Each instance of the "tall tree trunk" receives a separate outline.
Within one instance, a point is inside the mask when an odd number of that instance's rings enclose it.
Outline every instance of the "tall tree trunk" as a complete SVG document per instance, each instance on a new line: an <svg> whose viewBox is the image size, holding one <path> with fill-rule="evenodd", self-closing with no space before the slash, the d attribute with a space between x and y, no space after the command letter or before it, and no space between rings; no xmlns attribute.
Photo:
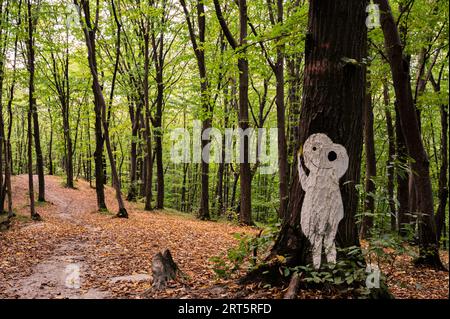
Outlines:
<svg viewBox="0 0 450 319"><path fill-rule="evenodd" d="M35 69L34 42L33 37L34 23L32 15L32 7L31 0L27 0L27 20L28 24L27 53L27 62L29 74L29 88L28 92L29 106L27 121L27 133L28 141L27 145L28 165L29 196L30 200L30 208L31 218L34 220L41 220L40 215L35 210L34 188L33 181L32 145L33 143L32 123L33 115L36 111L35 83L34 84ZM34 135L35 140L40 137L38 136Z"/></svg>
<svg viewBox="0 0 450 319"><path fill-rule="evenodd" d="M381 25L385 40L385 45L389 58L396 97L398 104L398 108L402 130L404 134L408 154L413 160L411 164L412 169L417 174L414 178L417 200L417 205L419 221L419 251L420 256L417 262L423 264L427 264L439 268L443 267L439 256L438 247L438 241L434 216L434 212L432 188L429 170L429 160L423 145L417 114L414 106L411 88L409 67L403 56L403 51L397 26L392 15L391 9L387 0L375 0L374 2L379 5L381 13Z"/></svg>
<svg viewBox="0 0 450 319"><path fill-rule="evenodd" d="M96 140L100 145L96 144L98 150L102 153L103 137L105 143L111 167L111 172L119 208L117 215L117 217L122 217L126 218L129 217L125 208L121 193L119 180L109 135L109 130L106 115L106 105L98 77L97 65L95 47L95 35L97 28L97 21L92 25L90 18L89 2L85 0L80 1L83 10L85 23L82 22L88 53L88 60L93 82L93 92L95 101L96 123L99 119L101 126L99 127L100 131L100 141ZM104 135L102 137L101 130L103 126ZM75 0L77 6L79 1ZM98 133L96 127L96 134Z"/></svg>
<svg viewBox="0 0 450 319"><path fill-rule="evenodd" d="M397 200L398 204L397 213L399 234L404 237L407 236L410 222L409 207L409 184L408 175L406 168L408 164L406 147L403 133L401 127L397 100L395 103L395 125L396 147L396 153L398 164L396 169L397 191Z"/></svg>
<svg viewBox="0 0 450 319"><path fill-rule="evenodd" d="M309 10L308 30L305 45L305 70L303 100L300 116L298 141L300 146L313 133L325 133L336 143L342 144L347 150L349 157L349 166L346 174L341 179L341 193L344 206L344 218L340 223L336 239L339 247L359 245L358 234L355 222L355 217L358 201L355 185L359 182L362 145L362 113L365 93L364 80L364 69L359 63L366 55L367 30L365 24L367 1L353 0L338 1L330 0L311 0ZM272 249L272 255L286 255L288 265L306 264L309 256L309 242L300 229L301 209L304 197L304 193L299 182L297 171L293 171L287 217L283 223L281 230ZM356 62L351 64L348 59Z"/></svg>
<svg viewBox="0 0 450 319"><path fill-rule="evenodd" d="M100 98L101 88L99 82L98 84L98 77L96 69L96 61L93 56L95 53L94 31L91 26L89 29L83 28L83 29L88 50L89 65L92 73L96 75L92 78L96 78L97 80L92 82L92 88L94 95L94 106L95 120L94 124L95 130L95 148L94 152L95 174L95 184L97 199L97 205L99 210L107 210L105 199L104 186L106 180L104 172L103 151L102 119L101 117L102 111L100 104ZM79 2L85 11L89 13L89 3L83 0ZM90 15L85 13L85 19L90 20ZM81 25L84 25L83 19L80 12ZM75 4L78 5L78 1L74 0Z"/></svg>
<svg viewBox="0 0 450 319"><path fill-rule="evenodd" d="M161 30L159 34L158 44L154 32L152 35L152 39L153 57L156 74L157 95L156 98L156 110L153 123L154 125L155 151L157 176L157 190L156 209L164 209L164 178L163 155L162 139L163 137L162 116L162 112L164 101L164 75L163 71L165 54L164 53L164 32ZM165 6L161 15L165 16ZM164 18L162 18L162 23L164 23Z"/></svg>
<svg viewBox="0 0 450 319"><path fill-rule="evenodd" d="M439 186L438 196L439 202L436 215L436 224L438 240L441 238L442 232L445 238L446 235L445 219L446 211L446 207L449 194L447 177L448 171L448 114L448 105L442 104L440 106L441 128L441 164L439 172ZM431 76L433 87L435 92L437 93L441 91L441 76L442 72L440 72L440 76L436 82L432 76ZM445 247L445 241L444 243L444 249Z"/></svg>
<svg viewBox="0 0 450 319"><path fill-rule="evenodd" d="M366 80L368 92L366 94L364 104L364 134L365 156L366 167L365 174L365 195L363 209L363 215L361 227L361 235L364 239L369 236L371 228L373 227L375 210L375 196L376 186L373 179L376 175L376 158L375 151L374 130L373 126L374 124L373 111L372 96L370 92L370 81Z"/></svg>
<svg viewBox="0 0 450 319"><path fill-rule="evenodd" d="M394 197L394 180L395 168L394 164L395 158L395 144L394 127L392 121L392 116L389 107L390 103L389 92L389 88L385 81L383 85L383 92L384 110L386 121L386 127L388 138L388 158L386 162L387 186L387 193L389 205L390 218L391 226L391 231L397 231L397 220Z"/></svg>
<svg viewBox="0 0 450 319"><path fill-rule="evenodd" d="M7 188L8 204L8 216L10 217L14 216L12 204L12 198L11 177L13 170L12 154L11 145L11 135L12 131L13 119L12 105L14 97L14 92L16 81L16 68L18 45L18 34L15 35L14 46L13 60L12 71L12 80L11 84L9 88L9 96L7 104L7 110L9 119L7 135L5 139L5 180ZM21 23L20 15L21 16L22 1L19 2L18 14L19 18L17 22L17 27L19 27Z"/></svg>
<svg viewBox="0 0 450 319"><path fill-rule="evenodd" d="M137 145L139 125L140 109L140 102L136 103L135 107L133 107L134 102L130 99L129 104L130 102L130 117L132 124L132 133L130 155L130 183L128 191L127 200L130 201L136 201L137 189Z"/></svg>
<svg viewBox="0 0 450 319"><path fill-rule="evenodd" d="M3 91L4 69L4 62L6 50L7 38L7 34L5 37L3 34L3 27L4 29L3 21L6 20L5 26L7 24L9 19L8 8L5 8L5 14L3 11L3 1L0 4L0 67L0 214L4 214L4 203L5 195L3 191L3 150L5 138L4 122L3 111ZM5 146L5 160L7 160L7 151ZM5 172L6 175L6 169Z"/></svg>
<svg viewBox="0 0 450 319"><path fill-rule="evenodd" d="M50 127L48 151L48 173L49 175L53 175L54 174L53 157L53 116L52 116L50 108L49 107L48 111L50 123L49 124Z"/></svg>
<svg viewBox="0 0 450 319"><path fill-rule="evenodd" d="M239 10L239 18L240 32L239 43L235 40L228 27L222 13L218 0L214 0L215 11L223 32L231 47L235 50L239 47L240 51L240 57L238 58L239 80L239 127L244 133L249 126L248 101L249 68L248 61L245 55L246 52L245 47L247 43L247 24L248 20L247 11L247 4L246 0L238 0ZM252 225L251 204L251 181L252 175L249 160L249 142L248 135L244 135L241 139L242 146L240 156L240 189L239 222L246 225Z"/></svg>
<svg viewBox="0 0 450 319"><path fill-rule="evenodd" d="M33 86L32 90L31 103L32 110L33 130L35 148L36 158L36 166L38 177L38 201L45 202L45 185L44 176L43 159L41 146L40 141L40 134L36 100L34 84L35 63L34 32L37 21L37 16L33 13L31 0L28 0L27 3L28 34L27 43L27 55L29 67L30 77L33 81Z"/></svg>
<svg viewBox="0 0 450 319"><path fill-rule="evenodd" d="M152 179L153 171L152 142L152 138L150 124L150 117L149 88L148 81L150 61L149 58L149 29L150 27L149 22L147 19L144 34L144 77L143 81L144 91L145 124L145 130L146 152L145 159L147 168L145 182L146 187L145 192L145 210L152 210Z"/></svg>
<svg viewBox="0 0 450 319"><path fill-rule="evenodd" d="M244 145L243 154L240 154L242 162L240 166L240 205L239 220L241 224L248 225L252 225L251 204L251 170L249 160L249 139L247 135L244 135L243 143ZM249 127L248 102L249 65L248 64L248 60L244 55L238 59L239 79L239 126L244 133ZM246 0L239 0L240 39L239 44L241 48L247 44L247 4ZM242 54L245 55L245 48Z"/></svg>
<svg viewBox="0 0 450 319"><path fill-rule="evenodd" d="M203 151L210 142L209 139L203 138L203 132L211 128L212 114L212 108L209 99L209 85L206 68L204 47L205 41L206 23L204 7L204 4L202 0L198 0L196 6L197 10L198 40L198 45L197 42L197 38L194 29L194 25L191 19L185 0L180 0L188 26L191 43L196 57L200 80L201 105L203 112L202 128L201 145ZM198 216L200 220L206 220L210 219L209 206L209 153L205 153L201 161L201 195L200 208Z"/></svg>
<svg viewBox="0 0 450 319"><path fill-rule="evenodd" d="M278 150L279 172L279 195L280 199L279 214L280 218L285 218L288 201L288 189L289 181L288 172L287 149L286 135L285 118L284 87L284 45L279 43L277 46L277 57L275 69L276 83L276 98L277 114L278 136ZM277 0L277 20L278 24L283 24L283 0Z"/></svg>

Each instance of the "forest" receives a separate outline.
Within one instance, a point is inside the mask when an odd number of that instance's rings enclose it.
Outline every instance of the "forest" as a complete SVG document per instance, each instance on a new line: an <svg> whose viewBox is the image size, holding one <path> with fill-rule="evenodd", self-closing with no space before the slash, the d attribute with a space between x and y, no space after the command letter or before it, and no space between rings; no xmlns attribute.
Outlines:
<svg viewBox="0 0 450 319"><path fill-rule="evenodd" d="M0 298L261 298L278 299L357 298L449 299L448 263L449 235L448 183L449 3L441 0L137 0L0 0Z"/></svg>

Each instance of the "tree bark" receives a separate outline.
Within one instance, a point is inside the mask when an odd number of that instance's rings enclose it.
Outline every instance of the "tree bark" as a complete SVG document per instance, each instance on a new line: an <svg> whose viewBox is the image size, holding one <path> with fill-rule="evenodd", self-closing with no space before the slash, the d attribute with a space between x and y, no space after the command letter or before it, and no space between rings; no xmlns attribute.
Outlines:
<svg viewBox="0 0 450 319"><path fill-rule="evenodd" d="M441 164L439 172L438 192L438 196L439 202L436 215L436 224L438 240L440 240L441 236L444 230L444 238L445 236L445 221L446 207L449 194L447 177L448 171L448 114L448 105L442 104L440 106L441 128ZM433 77L431 77L434 90L437 93L441 91L441 77L442 73L441 71L439 77L436 82ZM444 249L445 247L445 241L444 243Z"/></svg>
<svg viewBox="0 0 450 319"><path fill-rule="evenodd" d="M203 137L203 132L211 128L212 116L212 107L209 101L209 85L206 67L204 47L205 41L206 23L204 6L203 1L198 0L196 6L197 14L198 36L198 44L197 41L197 37L194 30L194 25L191 19L185 0L180 0L184 12L188 27L191 42L196 58L200 81L201 107L203 112L201 146L203 151L210 141L209 139ZM201 220L210 220L209 203L209 155L207 152L204 157L202 154L201 165L201 195L200 208L198 216Z"/></svg>
<svg viewBox="0 0 450 319"><path fill-rule="evenodd" d="M370 236L370 231L373 227L375 210L375 196L376 186L373 180L376 175L376 157L375 152L374 129L373 127L374 123L373 113L372 96L370 92L370 82L366 80L368 92L366 94L364 104L364 133L365 155L365 162L366 166L365 173L365 195L363 209L363 215L360 233L362 238L366 238Z"/></svg>
<svg viewBox="0 0 450 319"><path fill-rule="evenodd" d="M32 7L31 0L27 0L27 25L28 29L27 48L27 56L28 60L27 62L29 74L29 85L28 96L29 108L27 120L27 135L28 141L27 145L28 167L29 194L30 202L30 208L31 218L34 220L41 220L40 215L36 212L35 207L34 189L33 180L32 146L33 142L32 124L33 114L36 110L35 84L34 80L35 72L35 64L33 32L34 28L34 23L32 15ZM40 136L34 136L35 139Z"/></svg>
<svg viewBox="0 0 450 319"><path fill-rule="evenodd" d="M400 119L397 102L395 102L395 125L396 147L396 155L398 163L396 170L397 190L397 198L398 206L397 210L398 228L399 234L403 237L407 236L410 221L409 208L409 183L408 174L406 168L408 164L406 147L403 133L401 128Z"/></svg>
<svg viewBox="0 0 450 319"><path fill-rule="evenodd" d="M336 143L342 144L347 150L349 157L349 167L340 184L341 193L344 206L344 218L340 223L336 239L339 247L359 246L358 234L355 222L355 216L358 200L358 195L354 185L359 182L362 145L362 113L365 93L364 80L364 67L359 63L366 55L367 32L365 24L367 1L351 0L342 1L322 0L310 0L308 30L305 45L305 71L302 107L300 114L298 144L302 145L309 135L316 133L325 133ZM307 264L310 255L308 241L300 229L300 215L304 194L299 182L297 171L293 171L287 217L272 249L272 255L282 255L287 257L287 263L291 265Z"/></svg>
<svg viewBox="0 0 450 319"><path fill-rule="evenodd" d="M149 52L149 31L150 25L147 19L144 34L144 77L143 81L144 91L145 124L145 129L146 153L145 157L147 170L146 174L145 183L146 186L145 191L145 210L152 211L152 179L153 171L152 142L152 138L150 124L150 116L149 89L148 80L150 63Z"/></svg>
<svg viewBox="0 0 450 319"><path fill-rule="evenodd" d="M99 119L101 126L97 129L96 127L96 134L100 133L100 140L96 150L100 150L100 154L102 153L103 137L106 146L111 167L111 172L119 208L117 215L117 217L122 217L127 218L128 216L122 197L120 187L120 182L118 176L112 149L109 134L109 130L106 115L106 104L99 81L98 75L95 46L95 35L97 28L97 21L92 25L90 18L89 2L85 0L80 1L83 10L85 23L82 22L88 53L88 60L92 78L93 80L93 92L95 101L96 123ZM103 126L104 135L102 137L101 130ZM75 0L77 6L79 1ZM97 180L95 184L99 184Z"/></svg>
<svg viewBox="0 0 450 319"><path fill-rule="evenodd" d="M38 201L43 202L45 201L45 184L42 151L40 141L40 134L36 100L34 83L35 63L34 32L37 21L37 16L33 15L32 4L31 0L27 0L27 12L28 26L27 30L28 34L27 43L27 54L30 76L33 87L29 91L31 95L31 101L33 128L34 141L36 157L36 166L38 177Z"/></svg>
<svg viewBox="0 0 450 319"><path fill-rule="evenodd" d="M438 241L434 216L434 212L432 188L429 170L429 160L423 144L417 114L414 106L411 88L409 66L403 55L403 51L397 26L392 15L391 9L387 0L375 0L374 2L379 5L381 13L381 25L385 40L385 46L388 54L397 102L400 119L401 127L404 134L408 154L413 160L411 164L412 169L417 175L414 177L419 221L419 252L420 256L417 262L440 268L443 268L438 251Z"/></svg>
<svg viewBox="0 0 450 319"><path fill-rule="evenodd" d="M387 186L387 191L389 206L390 217L391 227L391 231L397 231L397 220L395 204L394 197L394 190L395 158L395 142L394 127L392 121L392 116L389 108L390 102L389 93L389 89L385 81L383 87L383 92L384 110L386 121L386 127L388 138L388 158L386 162Z"/></svg>
<svg viewBox="0 0 450 319"><path fill-rule="evenodd" d="M157 87L156 106L156 110L153 123L154 129L155 149L157 176L157 190L156 209L164 209L164 172L162 152L163 152L162 143L163 132L162 121L162 112L164 101L164 75L163 70L165 61L164 60L165 56L164 51L164 33L162 29L159 34L158 44L155 33L152 33L153 60L156 72L156 83ZM163 24L165 20L165 5L163 6L161 22Z"/></svg>
<svg viewBox="0 0 450 319"><path fill-rule="evenodd" d="M98 79L98 75L95 54L95 31L90 22L90 18L89 3L85 0L81 0L80 3L85 14L86 25L89 21L89 26L83 28L86 42L88 49L88 57L89 65L93 78L92 89L94 94L95 130L95 148L94 152L95 172L95 184L97 199L97 205L99 210L107 210L105 199L104 187L105 181L103 157L103 147L102 124L102 117L101 119L102 109L100 103L101 88ZM82 27L84 24L80 9L79 14ZM74 0L75 5L79 6L79 0Z"/></svg>
<svg viewBox="0 0 450 319"><path fill-rule="evenodd" d="M244 132L249 126L248 101L249 68L248 61L245 55L246 52L245 47L247 43L247 24L248 20L247 11L247 4L246 0L239 0L239 20L240 32L239 43L235 40L228 27L222 13L218 0L214 0L216 15L226 38L233 50L239 49L240 53L240 57L238 58L239 80L239 127ZM241 147L240 160L240 198L239 223L246 225L253 225L251 211L251 169L249 161L249 154L248 150L249 142L248 136L244 135L240 142L243 144L243 150Z"/></svg>

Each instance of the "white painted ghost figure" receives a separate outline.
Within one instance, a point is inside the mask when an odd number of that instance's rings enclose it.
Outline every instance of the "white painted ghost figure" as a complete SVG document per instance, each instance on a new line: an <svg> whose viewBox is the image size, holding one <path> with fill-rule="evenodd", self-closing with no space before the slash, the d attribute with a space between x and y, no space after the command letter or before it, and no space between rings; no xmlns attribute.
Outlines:
<svg viewBox="0 0 450 319"><path fill-rule="evenodd" d="M310 242L312 249L313 265L315 269L319 269L321 262L322 246L324 246L326 258L328 263L336 263L336 255L335 238L339 223L344 215L343 204L340 191L339 180L345 173L348 167L348 156L345 148L339 144L334 144L328 136L321 133L309 135L303 147L303 153L304 165L309 169L309 176L304 170L300 160L301 154L298 154L298 165L299 177L302 188L306 192L301 211L301 229Z"/></svg>

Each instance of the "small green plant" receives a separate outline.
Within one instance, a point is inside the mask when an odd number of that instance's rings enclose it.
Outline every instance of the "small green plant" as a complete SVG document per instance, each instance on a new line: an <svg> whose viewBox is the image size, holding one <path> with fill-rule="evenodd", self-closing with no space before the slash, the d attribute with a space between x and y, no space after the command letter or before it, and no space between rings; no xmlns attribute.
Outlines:
<svg viewBox="0 0 450 319"><path fill-rule="evenodd" d="M256 236L236 233L234 236L239 242L237 246L230 249L224 254L210 258L210 261L213 265L213 270L219 278L227 278L242 269L245 264L248 271L254 269L263 262L263 258L264 254L273 243L278 232L279 231L280 223L276 223L265 228Z"/></svg>
<svg viewBox="0 0 450 319"><path fill-rule="evenodd" d="M306 287L311 288L324 287L332 291L337 294L364 297L368 296L371 292L369 287L367 287L366 282L368 275L367 268L362 253L361 248L356 246L352 246L344 249L339 249L339 254L341 257L335 264L327 263L323 264L319 270L313 268L311 264L289 268L285 267L283 272L286 277L293 273L297 273ZM380 280L384 280L381 275Z"/></svg>

